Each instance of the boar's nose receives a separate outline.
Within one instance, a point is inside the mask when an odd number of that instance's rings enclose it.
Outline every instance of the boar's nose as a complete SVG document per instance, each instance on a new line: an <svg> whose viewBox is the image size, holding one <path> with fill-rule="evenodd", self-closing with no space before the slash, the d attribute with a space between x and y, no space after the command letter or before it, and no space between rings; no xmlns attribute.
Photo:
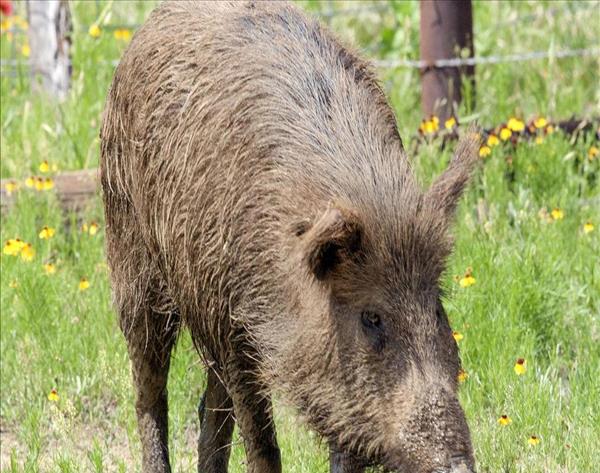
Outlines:
<svg viewBox="0 0 600 473"><path fill-rule="evenodd" d="M471 462L470 463L469 459L461 455L462 456L458 456L452 457L451 461L451 465L450 469L437 469L432 473L475 473L475 469L469 466Z"/></svg>

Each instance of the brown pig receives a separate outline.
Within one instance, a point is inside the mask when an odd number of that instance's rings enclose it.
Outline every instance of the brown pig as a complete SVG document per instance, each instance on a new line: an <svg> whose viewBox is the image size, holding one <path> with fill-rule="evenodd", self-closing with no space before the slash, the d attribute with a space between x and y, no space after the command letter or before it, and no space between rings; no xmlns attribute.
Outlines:
<svg viewBox="0 0 600 473"><path fill-rule="evenodd" d="M285 2L166 2L156 9L134 37L117 68L107 100L101 135L101 174L107 226L107 251L115 304L131 358L144 473L169 472L167 420L167 382L170 354L180 330L187 328L207 366L207 388L200 407L201 431L198 446L199 472L226 472L234 423L238 425L245 447L249 473L281 472L281 463L272 412L271 394L277 391L330 446L333 472L359 472L371 464L393 471L420 473L474 471L474 462L469 430L457 397L458 351L440 299L439 279L452 246L448 232L455 208L476 159L476 140L463 137L448 168L426 192L416 183L398 133L395 117L368 63L340 44L327 30Z"/></svg>

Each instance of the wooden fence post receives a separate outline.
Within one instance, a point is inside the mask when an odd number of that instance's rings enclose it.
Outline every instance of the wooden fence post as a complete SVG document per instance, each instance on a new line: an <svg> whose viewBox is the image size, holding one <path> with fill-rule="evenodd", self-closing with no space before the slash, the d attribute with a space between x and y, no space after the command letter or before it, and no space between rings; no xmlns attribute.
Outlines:
<svg viewBox="0 0 600 473"><path fill-rule="evenodd" d="M460 57L461 52L467 49L471 58L474 54L471 0L420 0L420 46L421 60L430 65L436 60ZM422 107L425 116L437 115L442 121L456 114L456 109L461 100L461 76L465 74L474 85L474 66L452 67L442 67L426 66L422 71Z"/></svg>
<svg viewBox="0 0 600 473"><path fill-rule="evenodd" d="M41 89L60 100L65 99L69 89L71 73L71 61L70 52L72 25L69 7L67 0L27 0L27 12L29 24L28 34L30 49L31 83L34 90Z"/></svg>

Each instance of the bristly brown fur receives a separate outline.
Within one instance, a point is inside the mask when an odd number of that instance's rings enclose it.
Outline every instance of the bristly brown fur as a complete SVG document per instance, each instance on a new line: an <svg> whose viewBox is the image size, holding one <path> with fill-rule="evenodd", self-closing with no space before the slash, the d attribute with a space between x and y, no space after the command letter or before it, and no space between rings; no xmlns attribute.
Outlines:
<svg viewBox="0 0 600 473"><path fill-rule="evenodd" d="M136 34L117 68L107 100L101 135L101 175L107 220L107 251L115 302L132 361L145 471L168 472L166 383L170 353L181 324L187 327L210 368L199 449L200 471L225 472L234 413L244 439L250 472L280 471L281 465L271 415L269 392L280 391L335 450L362 464L380 463L388 468L424 472L451 467L455 457L472 467L473 461L468 428L456 398L457 350L439 299L438 279L451 246L447 231L457 202L475 162L476 148L468 137L458 147L454 160L428 193L418 187L402 147L394 116L369 65L293 6L280 2L166 2L157 8ZM361 314L377 312L381 324L370 327Z"/></svg>

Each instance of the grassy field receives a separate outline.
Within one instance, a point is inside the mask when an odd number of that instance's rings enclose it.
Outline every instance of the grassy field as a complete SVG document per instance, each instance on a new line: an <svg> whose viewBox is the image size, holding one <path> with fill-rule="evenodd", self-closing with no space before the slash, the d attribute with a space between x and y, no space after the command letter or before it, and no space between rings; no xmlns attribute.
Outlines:
<svg viewBox="0 0 600 473"><path fill-rule="evenodd" d="M456 232L456 248L444 278L447 294L445 305L456 334L466 377L461 386L461 399L471 426L479 472L595 472L600 462L600 156L594 156L594 147L600 147L590 134L575 141L557 131L516 147L502 143L491 149L459 209ZM28 189L26 177L98 165L98 126L113 67L127 43L126 33L115 34L119 25L142 22L154 2L90 2L72 1L75 30L73 88L68 100L59 105L46 98L31 95L25 66L4 69L1 81L1 176L17 182L15 205L1 220L1 394L0 415L1 471L11 472L139 471L140 456L126 348L111 305L103 245L103 220L100 199L82 216L61 214L53 191ZM476 109L461 109L460 117L476 118L487 127L513 118L599 116L598 57L544 60L477 67ZM600 10L596 2L475 2L475 46L478 56L599 46ZM333 2L334 12L365 4L383 9L334 15L329 23L340 35L377 58L418 58L418 6L414 1L367 4ZM172 463L176 472L195 472L196 409L204 384L203 369L188 337L183 336L174 354L169 383ZM277 424L285 472L327 472L326 451L315 436L303 428L288 409L277 406ZM414 69L381 70L381 78L396 110L401 133L407 143L419 126L419 74ZM427 184L444 166L450 154L435 142L420 147L413 159L421 180ZM24 60L25 40L19 21L1 35L1 58ZM231 461L232 472L244 472L243 449L237 439ZM326 10L331 4L308 1L301 4L311 11ZM524 358L526 371L519 375L514 367L518 358ZM99 37L90 36L89 25L99 24ZM7 240L17 238L32 244L23 248ZM503 414L512 421L506 426L498 422ZM463 278L470 267L473 279Z"/></svg>

